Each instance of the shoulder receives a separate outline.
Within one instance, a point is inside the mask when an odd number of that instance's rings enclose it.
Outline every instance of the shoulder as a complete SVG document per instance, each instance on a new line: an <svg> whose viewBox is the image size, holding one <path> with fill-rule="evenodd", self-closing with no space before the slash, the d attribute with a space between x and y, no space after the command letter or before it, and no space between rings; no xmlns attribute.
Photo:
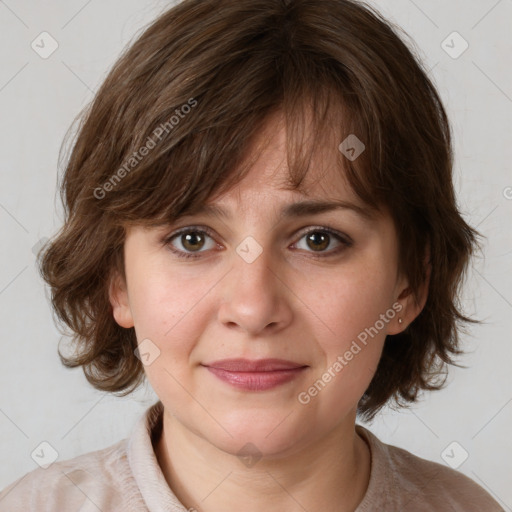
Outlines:
<svg viewBox="0 0 512 512"><path fill-rule="evenodd" d="M36 511L41 512L63 510L79 510L97 507L101 510L116 510L126 504L126 494L122 491L129 491L132 486L132 479L126 451L127 438L107 448L84 454L69 460L55 462L46 469L38 468L25 475L12 483L0 493L0 510L9 510L9 512L21 512Z"/></svg>
<svg viewBox="0 0 512 512"><path fill-rule="evenodd" d="M372 433L360 425L356 425L357 431L370 446L372 461L369 487L361 508L356 512L365 512L368 505L379 505L381 510L413 510L423 512L443 510L458 512L502 512L503 508L498 503L484 488L465 475L447 466L421 458L401 448L383 443Z"/></svg>

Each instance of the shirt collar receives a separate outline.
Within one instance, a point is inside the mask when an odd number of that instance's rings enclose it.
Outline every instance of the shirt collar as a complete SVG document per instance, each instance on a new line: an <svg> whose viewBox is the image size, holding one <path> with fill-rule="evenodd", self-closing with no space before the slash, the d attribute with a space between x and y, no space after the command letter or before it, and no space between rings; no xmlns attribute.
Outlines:
<svg viewBox="0 0 512 512"><path fill-rule="evenodd" d="M129 439L127 449L128 461L135 480L149 511L154 512L188 512L169 487L158 463L153 444L159 437L162 429L163 413L163 403L159 401L149 408L136 424Z"/></svg>

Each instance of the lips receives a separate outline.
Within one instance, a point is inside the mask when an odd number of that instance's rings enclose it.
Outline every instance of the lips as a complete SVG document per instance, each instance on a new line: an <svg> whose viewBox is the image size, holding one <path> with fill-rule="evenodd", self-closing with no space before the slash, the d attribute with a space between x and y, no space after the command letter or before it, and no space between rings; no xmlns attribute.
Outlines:
<svg viewBox="0 0 512 512"><path fill-rule="evenodd" d="M274 371L295 369L307 366L302 364L290 361L279 359L271 359L251 360L240 358L235 359L225 359L202 365L211 368L234 372L269 372Z"/></svg>
<svg viewBox="0 0 512 512"><path fill-rule="evenodd" d="M252 360L242 359L226 359L202 365L210 372L222 381L237 389L245 391L264 391L272 389L292 381L300 376L309 366L287 360L275 359Z"/></svg>

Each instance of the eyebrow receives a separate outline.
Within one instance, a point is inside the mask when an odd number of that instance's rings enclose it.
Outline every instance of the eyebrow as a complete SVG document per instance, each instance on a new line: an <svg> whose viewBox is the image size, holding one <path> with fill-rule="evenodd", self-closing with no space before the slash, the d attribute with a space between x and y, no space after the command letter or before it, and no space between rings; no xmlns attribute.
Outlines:
<svg viewBox="0 0 512 512"><path fill-rule="evenodd" d="M360 206L350 202L341 200L328 201L314 200L307 200L286 205L281 211L281 215L285 218L297 218L309 216L337 210L352 210L366 221L373 221L376 217L376 210L373 208ZM232 218L232 213L220 206L212 204L200 204L184 213L183 216L199 215L203 215L221 218L228 220Z"/></svg>

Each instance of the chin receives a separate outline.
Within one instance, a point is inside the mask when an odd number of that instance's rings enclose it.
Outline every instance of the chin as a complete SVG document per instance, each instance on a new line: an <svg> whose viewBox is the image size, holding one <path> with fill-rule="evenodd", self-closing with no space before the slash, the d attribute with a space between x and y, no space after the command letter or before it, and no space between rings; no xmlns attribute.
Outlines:
<svg viewBox="0 0 512 512"><path fill-rule="evenodd" d="M261 414L247 413L243 414L240 412L231 414L228 418L217 419L225 429L219 428L214 431L210 429L206 432L201 432L202 436L212 444L227 453L238 456L250 455L277 458L291 454L307 444L312 434L307 430L305 422L301 422L302 426L295 423L297 419L293 417L293 413L266 413Z"/></svg>

